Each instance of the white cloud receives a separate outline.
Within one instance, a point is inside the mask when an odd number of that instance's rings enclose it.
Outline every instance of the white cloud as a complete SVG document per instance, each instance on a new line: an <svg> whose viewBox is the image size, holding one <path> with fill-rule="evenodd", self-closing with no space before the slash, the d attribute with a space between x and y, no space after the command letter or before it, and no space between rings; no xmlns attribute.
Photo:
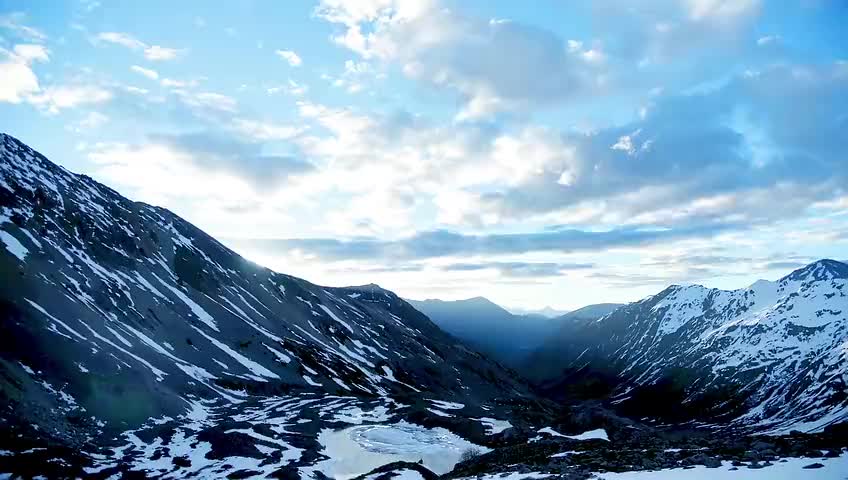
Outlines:
<svg viewBox="0 0 848 480"><path fill-rule="evenodd" d="M14 56L15 56L22 61L28 64L37 61L45 62L49 60L48 49L42 45L30 44L18 44L13 47Z"/></svg>
<svg viewBox="0 0 848 480"><path fill-rule="evenodd" d="M89 112L81 121L79 124L82 128L89 129L96 128L104 124L109 121L109 117L105 115L98 112Z"/></svg>
<svg viewBox="0 0 848 480"><path fill-rule="evenodd" d="M83 11L89 13L96 9L100 7L101 5L100 1L96 0L80 0L80 5Z"/></svg>
<svg viewBox="0 0 848 480"><path fill-rule="evenodd" d="M633 141L638 137L642 129L638 129L629 134L620 136L615 144L613 144L609 149L622 151L633 157L637 151L637 148ZM650 140L643 143L641 148L646 149L650 147Z"/></svg>
<svg viewBox="0 0 848 480"><path fill-rule="evenodd" d="M190 80L183 80L167 78L163 78L161 81L161 86L168 88L175 88L180 89L196 87L199 83L199 81L194 79Z"/></svg>
<svg viewBox="0 0 848 480"><path fill-rule="evenodd" d="M759 9L761 5L761 0L686 0L686 5L688 6L690 18L697 21L709 20L726 21L732 22L747 17L756 13Z"/></svg>
<svg viewBox="0 0 848 480"><path fill-rule="evenodd" d="M270 95L274 95L282 92L294 96L299 97L305 95L309 91L309 87L307 85L298 83L291 79L289 79L286 85L281 85L269 87L265 91Z"/></svg>
<svg viewBox="0 0 848 480"><path fill-rule="evenodd" d="M762 47L765 46L774 45L780 43L782 39L779 35L769 35L758 38L757 45Z"/></svg>
<svg viewBox="0 0 848 480"><path fill-rule="evenodd" d="M228 113L235 113L238 108L238 103L235 98L222 94L214 92L189 92L182 90L176 90L174 91L186 105L193 107Z"/></svg>
<svg viewBox="0 0 848 480"><path fill-rule="evenodd" d="M101 113L94 111L88 113L77 122L69 126L68 129L73 132L79 134L89 134L109 121L109 117Z"/></svg>
<svg viewBox="0 0 848 480"><path fill-rule="evenodd" d="M573 224L577 221L595 225L645 224L680 227L702 224L758 224L801 216L811 204L838 196L848 172L838 155L841 150L837 145L844 115L839 108L848 95L839 65L810 66L790 65L773 66L757 74L736 76L722 87L706 93L665 97L644 117L629 124L601 129L587 135L566 134L565 143L575 145L576 175L569 175L565 186L555 171L538 173L518 187L485 194L483 212L494 211L504 219L522 222L543 214L545 222ZM796 105L816 105L816 108L797 109ZM774 209L775 199L780 199L781 209Z"/></svg>
<svg viewBox="0 0 848 480"><path fill-rule="evenodd" d="M45 42L48 37L44 33L37 29L23 24L25 16L23 13L18 12L5 15L0 15L0 28L9 31L13 34L27 41L40 42Z"/></svg>
<svg viewBox="0 0 848 480"><path fill-rule="evenodd" d="M476 191L503 188L519 184L543 172L563 176L576 175L577 164L573 148L555 130L529 126L507 133L468 124L452 125L433 124L423 118L405 114L382 116L360 114L350 109L335 109L302 101L299 106L302 117L321 126L330 134L324 137L304 133L292 139L306 156L321 166L302 181L303 191L311 198L319 199L329 191L346 195L341 212L356 220L324 224L326 228L340 228L334 234L349 235L355 225L367 225L369 229L386 234L398 234L400 230L409 228L414 217L419 227L444 223L470 225L498 223L499 218L494 211L483 213ZM363 198L379 199L380 209L364 208ZM380 178L377 184L367 179Z"/></svg>
<svg viewBox="0 0 848 480"><path fill-rule="evenodd" d="M761 0L653 0L642 2L626 0L599 0L572 5L577 14L591 16L594 36L591 40L562 39L554 32L512 20L493 20L464 14L461 10L438 0L419 1L405 0L323 0L316 10L317 16L343 27L333 40L369 61L397 65L407 77L445 89L458 95L462 103L456 116L459 121L481 119L500 112L523 112L563 103L582 104L587 97L625 93L643 85L647 89L662 81L666 85L686 82L694 68L685 68L705 57L714 58L717 51L733 55L744 30L759 13ZM345 80L333 79L337 86L345 86Z"/></svg>
<svg viewBox="0 0 848 480"><path fill-rule="evenodd" d="M182 54L183 50L163 47L157 45L153 45L144 49L144 57L151 61L162 61L173 60Z"/></svg>
<svg viewBox="0 0 848 480"><path fill-rule="evenodd" d="M237 107L237 101L233 98L222 94L210 92L202 92L195 95L193 98L203 105L234 113Z"/></svg>
<svg viewBox="0 0 848 480"><path fill-rule="evenodd" d="M0 102L19 103L23 101L30 95L40 91L38 78L31 67L32 63L38 61L45 62L49 60L47 48L39 45L25 44L18 44L13 47L13 51L9 52L0 48L0 55L5 57L0 63Z"/></svg>
<svg viewBox="0 0 848 480"><path fill-rule="evenodd" d="M72 108L83 105L97 104L109 101L113 98L112 92L101 87L93 85L58 85L43 89L40 93L31 95L27 100L32 104L50 114L56 114L65 109Z"/></svg>
<svg viewBox="0 0 848 480"><path fill-rule="evenodd" d="M321 78L330 82L332 86L345 89L349 93L357 93L362 91L375 81L381 80L386 78L386 74L375 69L371 63L363 61L358 62L354 60L346 60L344 64L344 70L340 76L336 78L327 74L323 74Z"/></svg>
<svg viewBox="0 0 848 480"><path fill-rule="evenodd" d="M289 50L276 50L275 53L283 59L287 61L290 66L297 67L302 65L302 60L300 56L296 52Z"/></svg>
<svg viewBox="0 0 848 480"><path fill-rule="evenodd" d="M198 166L201 162L196 162L191 155L163 144L151 143L146 145L132 146L121 144L103 144L88 153L88 157L97 167L94 174L108 183L133 188L144 201L172 202L175 197L192 197L197 198L214 197L223 192L235 198L247 199L252 197L252 192L243 181L232 175L210 172Z"/></svg>
<svg viewBox="0 0 848 480"><path fill-rule="evenodd" d="M105 42L115 44L136 51L141 51L146 59L152 61L159 61L172 60L181 55L184 51L179 49L169 48L156 45L149 45L129 34L121 32L101 32L94 38L95 42Z"/></svg>
<svg viewBox="0 0 848 480"><path fill-rule="evenodd" d="M119 143L100 143L83 147L83 152L92 164L88 172L96 179L114 187L131 198L166 207L193 222L204 226L204 230L220 238L267 236L283 236L294 227L289 211L279 206L288 204L273 190L258 188L255 179L245 173L242 161L250 163L251 159L237 155L231 159L226 151L216 151L214 143L208 151L203 148L196 150L189 149L168 137L152 137L145 143L134 145ZM269 165L254 164L257 174L266 177L278 176L280 166L275 163L286 159L268 158Z"/></svg>
<svg viewBox="0 0 848 480"><path fill-rule="evenodd" d="M147 95L147 94L151 92L147 89L134 86L125 86L124 85L123 90L134 95L143 96Z"/></svg>
<svg viewBox="0 0 848 480"><path fill-rule="evenodd" d="M137 65L134 65L130 67L131 70L144 76L152 80L158 80L159 76L158 72L154 70L145 68Z"/></svg>
<svg viewBox="0 0 848 480"><path fill-rule="evenodd" d="M0 101L14 103L19 103L29 94L39 91L39 86L37 77L27 64L13 61L5 61L0 63Z"/></svg>
<svg viewBox="0 0 848 480"><path fill-rule="evenodd" d="M140 50L146 48L146 44L143 42L128 34L119 32L103 32L96 35L96 40L116 44L134 50Z"/></svg>
<svg viewBox="0 0 848 480"><path fill-rule="evenodd" d="M297 127L290 125L278 124L247 119L239 118L233 119L233 130L254 140L261 141L288 140L300 133L305 129L302 127Z"/></svg>
<svg viewBox="0 0 848 480"><path fill-rule="evenodd" d="M582 58L588 62L597 64L605 61L607 57L605 53L599 49L591 49L581 53Z"/></svg>
<svg viewBox="0 0 848 480"><path fill-rule="evenodd" d="M315 221L337 236L366 231L397 236L412 225L422 230L449 224L475 229L492 225L548 224L690 226L705 222L753 224L799 213L811 202L829 197L847 171L832 153L839 151L834 141L842 117L836 106L844 103L846 70L841 64L820 68L776 67L751 78L742 76L708 95L661 96L645 116L626 124L579 133L514 123L502 128L471 123L435 124L422 117L402 112L386 115L365 114L351 108L333 108L309 102L297 103L303 121L320 126L289 139L318 167L298 181L297 191L305 201L326 202L325 198L339 198L333 221L318 221L328 214L317 212ZM724 123L738 107L757 113L750 121L762 126L767 146L779 141L791 151L810 152L807 161L820 166L808 170L795 167L800 157L783 158L768 150L761 166L752 166L750 150L759 148L749 129ZM383 202L378 209L359 208L366 200ZM772 209L774 197L785 199L781 210ZM797 105L817 105L813 108L797 110Z"/></svg>
<svg viewBox="0 0 848 480"><path fill-rule="evenodd" d="M337 43L357 53L364 59L399 65L407 77L458 92L465 104L457 116L458 121L476 119L499 112L547 105L593 91L600 83L594 70L605 63L606 55L598 45L586 51L564 49L564 41L551 32L510 21L495 21L465 16L436 2L389 1L361 2L331 0L322 2L317 15L332 22L344 25L344 33L334 38Z"/></svg>

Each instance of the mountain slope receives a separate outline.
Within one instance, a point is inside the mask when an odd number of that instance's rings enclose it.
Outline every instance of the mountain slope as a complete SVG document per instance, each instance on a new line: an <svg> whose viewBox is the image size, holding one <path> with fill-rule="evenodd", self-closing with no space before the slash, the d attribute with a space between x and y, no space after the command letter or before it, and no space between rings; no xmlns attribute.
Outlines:
<svg viewBox="0 0 848 480"><path fill-rule="evenodd" d="M775 282L761 280L747 288L731 291L692 286L672 286L655 295L615 310L597 321L581 324L532 356L535 363L552 367L538 371L537 378L556 394L573 394L581 388L592 393L613 393L613 402L626 412L670 418L731 419L737 424L782 431L792 429L817 430L848 418L848 264L822 259Z"/></svg>
<svg viewBox="0 0 848 480"><path fill-rule="evenodd" d="M375 286L326 288L252 264L168 210L130 201L89 178L68 172L10 136L0 135L0 352L0 396L7 407L0 412L4 439L39 428L38 436L73 446L134 427L153 417L175 417L191 411L201 400L238 404L258 395L314 392L371 397L427 395L473 405L495 398L525 398L525 385L497 365L460 344L395 294Z"/></svg>

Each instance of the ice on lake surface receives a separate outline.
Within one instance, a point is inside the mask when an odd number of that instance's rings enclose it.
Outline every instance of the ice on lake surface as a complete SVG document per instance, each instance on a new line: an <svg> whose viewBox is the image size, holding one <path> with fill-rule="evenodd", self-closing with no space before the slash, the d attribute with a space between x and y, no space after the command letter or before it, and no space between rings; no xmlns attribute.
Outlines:
<svg viewBox="0 0 848 480"><path fill-rule="evenodd" d="M435 428L431 429L405 422L392 424L374 425L360 425L336 431L323 430L317 438L323 447L322 453L330 458L315 465L315 469L333 478L344 479L355 477L387 463L398 461L418 462L420 459L426 467L438 474L448 473L459 460L462 453L469 448L475 448L485 452L490 450L474 444L443 428Z"/></svg>

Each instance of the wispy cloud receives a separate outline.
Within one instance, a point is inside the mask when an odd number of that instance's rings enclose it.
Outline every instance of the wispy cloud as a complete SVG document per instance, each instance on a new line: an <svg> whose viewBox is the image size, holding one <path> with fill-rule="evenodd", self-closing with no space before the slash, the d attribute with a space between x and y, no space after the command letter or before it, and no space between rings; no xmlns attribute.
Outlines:
<svg viewBox="0 0 848 480"><path fill-rule="evenodd" d="M263 141L282 140L290 139L304 131L304 127L269 122L240 118L233 119L233 130L255 140Z"/></svg>
<svg viewBox="0 0 848 480"><path fill-rule="evenodd" d="M314 238L267 240L245 240L244 243L267 249L283 252L296 250L312 254L327 260L358 259L407 260L474 255L500 255L545 252L572 253L582 251L595 251L613 248L642 246L695 237L702 238L716 235L734 227L731 225L704 226L661 230L627 229L615 229L604 231L569 230L508 234L492 234L470 235L444 230L423 232L398 240L384 240L372 237L363 237L346 240L331 238Z"/></svg>
<svg viewBox="0 0 848 480"><path fill-rule="evenodd" d="M159 74L154 70L142 67L137 65L134 65L130 67L131 70L152 80L158 80Z"/></svg>
<svg viewBox="0 0 848 480"><path fill-rule="evenodd" d="M29 102L50 114L56 114L63 110L85 105L101 104L110 100L113 98L113 93L109 90L105 88L93 85L76 84L69 84L67 85L59 85L47 87L36 94L31 95L28 100Z"/></svg>
<svg viewBox="0 0 848 480"><path fill-rule="evenodd" d="M43 43L48 39L48 36L38 29L25 24L26 16L23 12L15 12L0 16L0 28L9 32L22 40Z"/></svg>
<svg viewBox="0 0 848 480"><path fill-rule="evenodd" d="M129 34L120 32L100 32L94 39L97 43L104 42L122 46L131 50L141 51L146 59L152 61L162 61L173 60L184 54L186 50L164 47L157 45L149 45Z"/></svg>
<svg viewBox="0 0 848 480"><path fill-rule="evenodd" d="M531 278L554 277L565 275L570 271L591 269L595 267L595 264L566 263L544 262L519 262L487 261L489 262L467 263L456 263L445 266L442 269L446 271L461 271L459 272L493 270L498 272L502 277L525 278Z"/></svg>
<svg viewBox="0 0 848 480"><path fill-rule="evenodd" d="M7 51L0 48L0 57L4 57L0 62L0 102L19 103L26 100L31 95L37 93L40 89L38 78L32 69L32 63L37 62L45 62L49 60L48 50L43 46L30 44L19 44L14 46L12 51Z"/></svg>
<svg viewBox="0 0 848 480"><path fill-rule="evenodd" d="M296 82L290 78L286 84L273 86L266 88L266 92L270 95L274 95L282 92L297 97L304 96L309 90L309 86Z"/></svg>
<svg viewBox="0 0 848 480"><path fill-rule="evenodd" d="M297 67L301 66L303 62L301 58L298 54L291 50L276 50L276 54L287 62L290 66Z"/></svg>

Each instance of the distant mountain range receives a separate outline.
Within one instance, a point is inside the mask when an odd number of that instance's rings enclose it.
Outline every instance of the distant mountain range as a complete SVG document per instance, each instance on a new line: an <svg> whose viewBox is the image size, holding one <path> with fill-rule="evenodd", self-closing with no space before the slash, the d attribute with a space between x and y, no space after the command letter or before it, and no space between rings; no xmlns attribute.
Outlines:
<svg viewBox="0 0 848 480"><path fill-rule="evenodd" d="M552 319L539 314L516 315L482 296L464 300L446 301L432 299L420 301L407 300L416 308L425 314L442 329L504 364L514 367L522 366L526 358L566 324L570 322L597 318L610 312L621 305L615 304L592 305Z"/></svg>
<svg viewBox="0 0 848 480"><path fill-rule="evenodd" d="M547 306L541 309L527 309L519 307L506 307L504 308L515 315L537 315L549 318L554 318L562 316L570 312L567 310L563 310L555 309L549 306Z"/></svg>

